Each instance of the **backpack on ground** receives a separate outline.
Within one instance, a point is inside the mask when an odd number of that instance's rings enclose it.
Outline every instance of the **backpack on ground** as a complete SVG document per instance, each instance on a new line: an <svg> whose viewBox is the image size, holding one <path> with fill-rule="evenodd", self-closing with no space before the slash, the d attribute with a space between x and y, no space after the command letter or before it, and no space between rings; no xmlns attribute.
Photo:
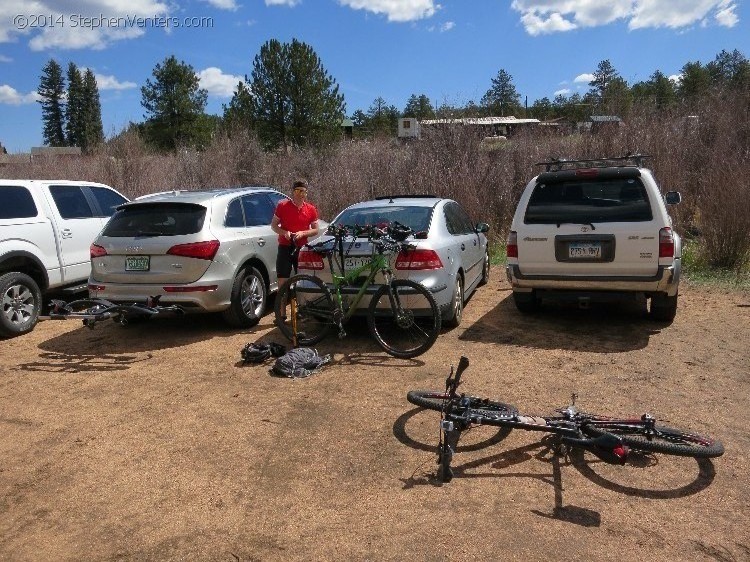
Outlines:
<svg viewBox="0 0 750 562"><path fill-rule="evenodd" d="M271 370L271 374L291 378L305 378L321 370L323 366L331 360L331 355L320 356L316 350L312 348L301 347L290 350L276 360Z"/></svg>

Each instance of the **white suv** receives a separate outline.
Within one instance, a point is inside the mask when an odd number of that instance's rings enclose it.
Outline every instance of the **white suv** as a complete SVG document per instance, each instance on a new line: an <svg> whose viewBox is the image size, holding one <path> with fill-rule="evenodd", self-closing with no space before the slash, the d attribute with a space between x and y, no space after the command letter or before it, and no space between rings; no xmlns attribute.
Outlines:
<svg viewBox="0 0 750 562"><path fill-rule="evenodd" d="M680 203L679 192L668 192L663 198L651 171L642 166L644 156L629 156L622 158L570 161L555 160L543 163L547 170L533 178L526 187L517 206L507 244L507 276L512 288L516 306L522 312L534 312L543 299L568 299L585 308L590 302L618 300L643 295L650 299L650 315L654 320L671 321L676 314L681 263L681 240L674 230L665 205Z"/></svg>

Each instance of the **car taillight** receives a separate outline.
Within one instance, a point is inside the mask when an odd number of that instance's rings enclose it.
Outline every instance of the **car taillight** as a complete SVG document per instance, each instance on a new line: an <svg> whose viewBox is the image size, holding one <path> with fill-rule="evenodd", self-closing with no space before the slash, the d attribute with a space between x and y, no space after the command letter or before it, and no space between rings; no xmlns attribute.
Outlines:
<svg viewBox="0 0 750 562"><path fill-rule="evenodd" d="M298 269L317 270L322 270L324 267L323 256L317 252L306 250L299 251L298 260Z"/></svg>
<svg viewBox="0 0 750 562"><path fill-rule="evenodd" d="M670 227L665 227L659 230L659 258L670 258L674 256L674 235Z"/></svg>
<svg viewBox="0 0 750 562"><path fill-rule="evenodd" d="M599 176L599 170L595 168L590 168L588 169L577 169L575 173L576 176L579 177L590 178Z"/></svg>
<svg viewBox="0 0 750 562"><path fill-rule="evenodd" d="M507 258L518 258L517 232L511 231L508 236L506 246L506 254Z"/></svg>
<svg viewBox="0 0 750 562"><path fill-rule="evenodd" d="M175 245L168 250L166 254L194 258L200 259L211 260L215 257L221 243L217 240L212 240L210 241Z"/></svg>
<svg viewBox="0 0 750 562"><path fill-rule="evenodd" d="M396 260L395 267L398 270L430 270L439 269L443 267L442 261L436 251L423 249L424 250L406 250L399 253Z"/></svg>
<svg viewBox="0 0 750 562"><path fill-rule="evenodd" d="M90 249L90 259L106 256L108 252L104 248L100 246L95 244L91 244Z"/></svg>

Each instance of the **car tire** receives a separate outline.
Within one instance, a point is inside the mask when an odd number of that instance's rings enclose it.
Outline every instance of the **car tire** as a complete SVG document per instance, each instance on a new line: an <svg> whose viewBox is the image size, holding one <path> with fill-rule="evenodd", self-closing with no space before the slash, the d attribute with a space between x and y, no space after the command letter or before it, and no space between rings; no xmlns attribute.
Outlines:
<svg viewBox="0 0 750 562"><path fill-rule="evenodd" d="M28 275L18 272L11 272L0 276L0 297L1 301L0 318L0 337L15 337L32 331L37 323L42 305L42 296L38 284Z"/></svg>
<svg viewBox="0 0 750 562"><path fill-rule="evenodd" d="M526 314L530 314L538 311L539 307L539 303L535 291L527 292L518 292L514 291L513 294L515 305L519 312Z"/></svg>
<svg viewBox="0 0 750 562"><path fill-rule="evenodd" d="M256 268L248 267L239 272L235 279L232 289L230 307L222 313L223 318L231 327L246 328L256 326L265 312L268 298L266 285L262 275Z"/></svg>
<svg viewBox="0 0 750 562"><path fill-rule="evenodd" d="M651 297L650 310L650 316L652 320L663 322L672 322L676 315L678 300L678 295L670 296L663 294L658 294Z"/></svg>
<svg viewBox="0 0 750 562"><path fill-rule="evenodd" d="M448 314L450 315L443 320L443 324L449 328L453 328L457 327L461 324L463 313L464 298L463 277L459 274L456 275L456 283Z"/></svg>
<svg viewBox="0 0 750 562"><path fill-rule="evenodd" d="M485 253L481 279L480 280L479 285L480 286L486 285L490 279L490 258L489 251Z"/></svg>

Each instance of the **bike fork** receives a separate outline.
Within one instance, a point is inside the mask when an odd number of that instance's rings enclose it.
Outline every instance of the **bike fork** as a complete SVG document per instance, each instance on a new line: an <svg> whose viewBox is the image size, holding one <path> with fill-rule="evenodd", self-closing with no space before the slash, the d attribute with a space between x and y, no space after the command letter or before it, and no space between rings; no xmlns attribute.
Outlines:
<svg viewBox="0 0 750 562"><path fill-rule="evenodd" d="M451 467L452 458L456 451L461 432L461 428L453 422L448 420L441 420L441 434L442 438L439 445L438 458L439 470L438 475L440 480L445 483L450 482L453 477L453 471Z"/></svg>

